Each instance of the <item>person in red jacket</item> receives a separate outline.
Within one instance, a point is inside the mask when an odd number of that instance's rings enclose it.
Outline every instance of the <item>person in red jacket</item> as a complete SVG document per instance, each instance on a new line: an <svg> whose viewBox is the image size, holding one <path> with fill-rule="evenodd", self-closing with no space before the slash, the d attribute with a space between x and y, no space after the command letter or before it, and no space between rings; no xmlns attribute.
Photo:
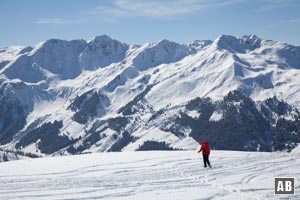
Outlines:
<svg viewBox="0 0 300 200"><path fill-rule="evenodd" d="M199 154L202 150L203 159L204 163L204 167L207 167L207 164L211 169L211 166L209 160L210 151L210 147L207 141L203 140L202 139L201 146L201 147L198 152Z"/></svg>

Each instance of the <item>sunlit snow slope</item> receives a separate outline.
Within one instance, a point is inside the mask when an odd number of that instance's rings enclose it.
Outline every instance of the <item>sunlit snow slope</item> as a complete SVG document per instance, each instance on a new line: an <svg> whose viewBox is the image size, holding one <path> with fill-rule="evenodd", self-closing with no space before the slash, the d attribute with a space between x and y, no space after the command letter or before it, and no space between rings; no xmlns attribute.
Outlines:
<svg viewBox="0 0 300 200"><path fill-rule="evenodd" d="M178 200L223 199L251 199L255 200L276 199L300 199L300 188L299 153L277 153L218 151L212 151L211 156L212 169L203 168L202 159L195 151L149 151L147 152L130 152L93 154L35 159L0 163L0 187L1 199L26 199L30 200L37 199L41 200L48 199L76 199L81 200L85 199L126 200L136 199L151 200L157 200L174 199ZM296 195L274 195L274 177L283 177L295 177Z"/></svg>
<svg viewBox="0 0 300 200"><path fill-rule="evenodd" d="M11 151L19 151L41 155L64 155L94 152L127 151L158 149L193 149L201 139L206 138L216 150L271 151L291 151L300 141L300 47L277 41L262 39L254 35L238 37L222 35L212 41L197 41L187 44L180 44L166 40L138 45L128 45L111 38L104 34L89 41L81 40L66 41L52 38L33 47L12 46L0 50L0 148Z"/></svg>

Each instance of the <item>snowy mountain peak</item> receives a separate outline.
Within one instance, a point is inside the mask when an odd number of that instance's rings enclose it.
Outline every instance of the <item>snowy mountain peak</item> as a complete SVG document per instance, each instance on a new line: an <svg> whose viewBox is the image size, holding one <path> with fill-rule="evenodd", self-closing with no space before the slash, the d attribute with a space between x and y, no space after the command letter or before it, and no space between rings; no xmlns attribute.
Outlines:
<svg viewBox="0 0 300 200"><path fill-rule="evenodd" d="M136 68L140 70L145 70L155 66L157 66L161 64L168 63L176 62L180 60L184 57L190 54L188 47L186 45L182 45L165 39L155 43L148 43L139 48L139 52L137 56L133 59L133 62Z"/></svg>
<svg viewBox="0 0 300 200"><path fill-rule="evenodd" d="M52 38L47 40L43 42L42 41L42 46L47 47L48 46L59 45L60 43L64 43L68 41L65 40Z"/></svg>
<svg viewBox="0 0 300 200"><path fill-rule="evenodd" d="M118 62L124 59L127 51L129 47L129 45L120 42L114 39L113 39L106 35L101 35L103 36L98 36L88 42L88 44L84 51L80 54L79 61L80 59L80 65L82 69L91 70L93 70L100 67L105 67L111 64L111 63Z"/></svg>
<svg viewBox="0 0 300 200"><path fill-rule="evenodd" d="M0 49L0 55L2 59L5 55L4 54L10 55L13 56L17 55L24 47L22 46L8 46L10 47L6 47L2 49Z"/></svg>
<svg viewBox="0 0 300 200"><path fill-rule="evenodd" d="M210 40L195 40L195 41L188 43L187 42L187 46L191 52L195 53L201 49L211 44L213 42Z"/></svg>
<svg viewBox="0 0 300 200"><path fill-rule="evenodd" d="M0 70L6 65L20 55L31 51L32 49L32 47L15 46L11 46L9 47L5 47L7 48L0 49Z"/></svg>
<svg viewBox="0 0 300 200"><path fill-rule="evenodd" d="M160 40L159 42L155 43L159 46L161 45L162 46L170 46L170 47L174 46L179 45L178 43L165 39Z"/></svg>
<svg viewBox="0 0 300 200"><path fill-rule="evenodd" d="M87 43L83 40L75 40L69 41L57 39L50 39L35 46L33 50L20 56L15 58L15 60L9 63L3 73L7 75L10 78L17 78L27 82L34 83L44 80L44 75L40 72L46 70L53 74L55 74L62 79L68 79L73 78L79 75L81 71L78 61L78 57L81 52L86 48ZM34 67L38 65L41 70L38 70Z"/></svg>
<svg viewBox="0 0 300 200"><path fill-rule="evenodd" d="M58 39L50 39L40 43L34 47L35 51L35 52L48 53L52 53L56 52L61 53L61 50L70 48L74 48L75 50L75 51L79 48L81 49L85 47L86 45L86 41L81 39L77 40L72 40L70 41Z"/></svg>
<svg viewBox="0 0 300 200"><path fill-rule="evenodd" d="M104 35L96 36L92 39L89 41L87 42L90 43L102 43L111 42L113 39L107 35L105 33Z"/></svg>
<svg viewBox="0 0 300 200"><path fill-rule="evenodd" d="M260 47L261 46L261 42L262 40L255 35L253 34L250 35L241 37L236 37L229 35L222 35L217 38L213 43L216 47L221 49L226 50L232 53L246 53L246 51L252 51Z"/></svg>
<svg viewBox="0 0 300 200"><path fill-rule="evenodd" d="M256 102L264 102L269 98L275 96L293 106L299 106L300 48L295 46L275 41L263 40L253 35L238 37L222 35L212 42L208 40L196 41L183 45L167 40L163 40L138 46L129 46L106 35L98 36L87 42L83 40L74 40L70 41L51 39L37 45L33 48L13 47L0 50L0 140L0 144L9 145L15 149L51 154L55 153L70 154L101 151L116 151L146 149L151 147L166 149L185 149L194 144L203 136L214 139L222 133L222 141L226 141L221 146L217 143L213 144L217 148L227 149L233 134L239 140L233 148L241 150L255 150L268 151L272 148L270 134L280 134L274 138L281 138L280 128L295 122L285 121L279 124L276 130L271 127L281 118L289 117L296 120L297 116L282 111L281 103L262 104L260 112L256 107ZM277 141L275 149L292 149L295 145L281 146L285 141ZM235 127L248 127L239 130ZM228 124L233 125L223 130ZM252 127L255 122L258 126Z"/></svg>
<svg viewBox="0 0 300 200"><path fill-rule="evenodd" d="M248 34L250 35L245 35L240 38L250 39L254 39L252 40L259 39L260 39L257 35L253 34Z"/></svg>

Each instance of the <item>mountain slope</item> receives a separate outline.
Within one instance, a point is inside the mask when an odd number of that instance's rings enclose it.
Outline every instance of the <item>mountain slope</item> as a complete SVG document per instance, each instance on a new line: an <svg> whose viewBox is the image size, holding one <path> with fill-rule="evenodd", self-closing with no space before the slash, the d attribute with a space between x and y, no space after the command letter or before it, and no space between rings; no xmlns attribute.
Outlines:
<svg viewBox="0 0 300 200"><path fill-rule="evenodd" d="M48 154L54 155L109 151L127 151L152 148L167 149L194 149L200 139L207 138L215 149L249 150L253 151L292 150L300 141L299 125L300 63L300 47L276 41L265 40L253 35L238 37L222 35L213 41L197 41L184 45L166 40L142 45L127 45L104 35L96 37L90 41L79 40L67 41L52 39L41 43L32 48L12 47L1 50L0 89L1 87L0 142L3 148L35 153L43 155Z"/></svg>
<svg viewBox="0 0 300 200"><path fill-rule="evenodd" d="M299 199L300 175L298 167L300 163L299 153L291 154L275 152L271 153L253 152L213 151L210 159L214 169L207 169L203 168L202 158L194 151L150 151L148 152L134 152L108 153L70 156L24 160L0 163L0 190L2 199L40 199L112 199L116 200L131 199L186 199L207 199L211 198L232 199ZM295 195L274 195L274 178L283 176L295 177Z"/></svg>

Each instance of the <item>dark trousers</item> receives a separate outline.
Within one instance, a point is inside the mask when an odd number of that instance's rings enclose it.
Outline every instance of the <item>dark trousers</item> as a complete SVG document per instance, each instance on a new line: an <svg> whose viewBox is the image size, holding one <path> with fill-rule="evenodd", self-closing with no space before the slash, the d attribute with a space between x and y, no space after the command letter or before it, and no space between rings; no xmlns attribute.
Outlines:
<svg viewBox="0 0 300 200"><path fill-rule="evenodd" d="M210 165L209 159L209 155L205 155L203 154L204 167L207 167L207 165Z"/></svg>

